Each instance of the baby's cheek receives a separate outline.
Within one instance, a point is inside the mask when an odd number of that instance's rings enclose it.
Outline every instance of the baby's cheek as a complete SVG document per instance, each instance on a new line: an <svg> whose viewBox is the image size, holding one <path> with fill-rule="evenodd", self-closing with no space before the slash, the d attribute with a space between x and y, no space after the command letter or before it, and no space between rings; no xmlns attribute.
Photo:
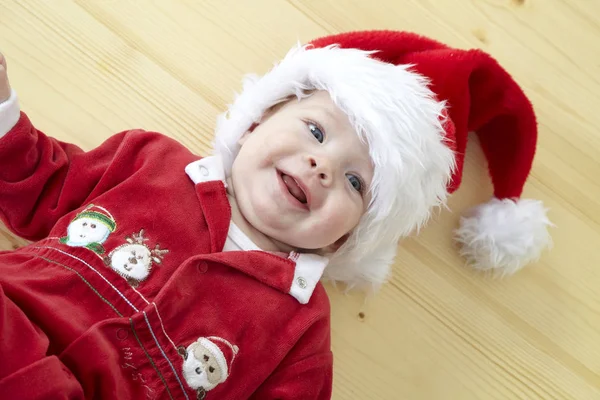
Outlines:
<svg viewBox="0 0 600 400"><path fill-rule="evenodd" d="M362 213L362 209L356 206L355 204L346 202L339 202L336 207L335 205L328 209L327 215L321 219L321 229L326 232L336 240L350 231L357 225Z"/></svg>

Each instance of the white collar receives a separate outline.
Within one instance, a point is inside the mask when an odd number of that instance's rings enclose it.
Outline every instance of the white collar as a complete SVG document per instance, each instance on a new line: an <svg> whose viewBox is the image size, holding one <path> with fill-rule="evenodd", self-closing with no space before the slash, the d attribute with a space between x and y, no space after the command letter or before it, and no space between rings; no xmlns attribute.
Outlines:
<svg viewBox="0 0 600 400"><path fill-rule="evenodd" d="M226 178L221 156L217 155L214 156L206 157L188 164L185 168L185 172L193 182L195 184L211 181L221 181L226 184Z"/></svg>
<svg viewBox="0 0 600 400"><path fill-rule="evenodd" d="M314 254L304 254L292 252L289 256L289 259L295 262L294 276L290 286L289 294L296 298L300 303L305 304L309 301L328 263L328 258ZM222 181L227 188L225 172L221 156L215 154L214 156L206 157L188 164L185 168L186 173L195 185L196 184L212 181Z"/></svg>

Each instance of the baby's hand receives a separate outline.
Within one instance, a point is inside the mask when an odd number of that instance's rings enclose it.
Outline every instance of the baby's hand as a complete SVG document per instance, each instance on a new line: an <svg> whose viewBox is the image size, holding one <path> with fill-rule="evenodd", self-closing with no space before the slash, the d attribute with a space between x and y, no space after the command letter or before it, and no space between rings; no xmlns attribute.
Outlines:
<svg viewBox="0 0 600 400"><path fill-rule="evenodd" d="M11 90L7 73L7 66L6 61L2 53L0 53L0 103L2 103L10 98Z"/></svg>

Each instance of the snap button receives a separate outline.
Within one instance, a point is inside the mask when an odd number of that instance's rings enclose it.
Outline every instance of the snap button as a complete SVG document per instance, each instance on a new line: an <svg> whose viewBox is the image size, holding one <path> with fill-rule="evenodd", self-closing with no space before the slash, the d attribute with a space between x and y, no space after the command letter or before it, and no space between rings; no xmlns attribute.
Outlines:
<svg viewBox="0 0 600 400"><path fill-rule="evenodd" d="M305 289L307 286L307 280L302 277L298 277L297 279L297 283L300 288Z"/></svg>
<svg viewBox="0 0 600 400"><path fill-rule="evenodd" d="M116 335L118 340L122 341L128 338L128 333L126 329L121 328L117 330Z"/></svg>
<svg viewBox="0 0 600 400"><path fill-rule="evenodd" d="M209 173L208 169L204 166L200 166L200 168L199 169L201 174L206 177L210 174Z"/></svg>
<svg viewBox="0 0 600 400"><path fill-rule="evenodd" d="M206 262L202 262L197 265L198 272L202 273L206 273L208 269L208 266Z"/></svg>

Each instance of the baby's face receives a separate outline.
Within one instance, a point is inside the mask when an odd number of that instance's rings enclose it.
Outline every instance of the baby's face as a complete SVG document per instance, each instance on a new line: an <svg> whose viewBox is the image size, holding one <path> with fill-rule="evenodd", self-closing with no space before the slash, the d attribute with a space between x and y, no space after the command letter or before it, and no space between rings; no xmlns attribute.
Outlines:
<svg viewBox="0 0 600 400"><path fill-rule="evenodd" d="M321 249L336 243L355 227L369 204L368 190L373 176L373 168L366 144L361 142L346 116L333 102L327 92L319 91L300 101L294 99L264 118L254 130L245 134L240 141L241 149L233 164L232 181L238 205L243 215L254 228L275 240L300 249Z"/></svg>

